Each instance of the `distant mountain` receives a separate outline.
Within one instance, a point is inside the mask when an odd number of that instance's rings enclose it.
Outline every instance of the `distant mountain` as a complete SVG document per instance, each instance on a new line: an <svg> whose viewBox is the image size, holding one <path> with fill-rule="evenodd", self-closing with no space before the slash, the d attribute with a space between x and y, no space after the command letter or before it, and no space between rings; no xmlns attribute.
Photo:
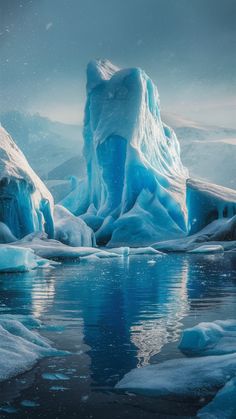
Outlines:
<svg viewBox="0 0 236 419"><path fill-rule="evenodd" d="M82 127L78 125L69 125L58 122L51 121L50 119L43 117L38 114L32 115L15 111L0 113L0 121L2 126L7 130L24 153L33 168L44 180L47 179L49 172L59 165L70 159L77 154L81 154L82 144Z"/></svg>
<svg viewBox="0 0 236 419"><path fill-rule="evenodd" d="M181 157L184 164L189 170L191 177L195 177L209 181L224 186L236 189L236 129L232 129L216 126L208 126L184 119L175 114L163 113L162 116L163 120L174 129L181 144Z"/></svg>

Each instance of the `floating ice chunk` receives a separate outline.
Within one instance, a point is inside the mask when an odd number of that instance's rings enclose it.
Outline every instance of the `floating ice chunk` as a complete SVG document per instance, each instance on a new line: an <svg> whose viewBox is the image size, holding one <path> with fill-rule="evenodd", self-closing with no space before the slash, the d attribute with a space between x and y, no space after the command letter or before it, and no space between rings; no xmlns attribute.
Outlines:
<svg viewBox="0 0 236 419"><path fill-rule="evenodd" d="M0 315L0 382L21 373L31 368L37 360L45 356L53 356L58 354L59 352L52 348L47 340L34 332L29 330L22 324L16 320L7 320L4 315Z"/></svg>
<svg viewBox="0 0 236 419"><path fill-rule="evenodd" d="M4 246L4 247L0 245L0 272L21 272L28 271L34 269L38 266L34 252L30 249L22 249L21 247L11 246Z"/></svg>
<svg viewBox="0 0 236 419"><path fill-rule="evenodd" d="M25 272L39 267L40 268L52 267L54 264L54 262L50 262L49 260L43 259L37 256L31 248L24 248L20 246L10 245L0 245L0 272Z"/></svg>
<svg viewBox="0 0 236 419"><path fill-rule="evenodd" d="M151 247L140 247L138 248L130 248L130 255L149 255L162 256L165 254Z"/></svg>
<svg viewBox="0 0 236 419"><path fill-rule="evenodd" d="M74 246L84 246L91 247L96 245L95 237L93 232L84 221L80 218L75 216L67 209L60 205L55 205L54 210L55 234L55 238L61 242L67 245Z"/></svg>
<svg viewBox="0 0 236 419"><path fill-rule="evenodd" d="M184 330L180 341L179 348L183 353L190 355L216 355L232 353L236 352L236 320L228 320L224 321L218 321L207 323L201 323L191 328Z"/></svg>
<svg viewBox="0 0 236 419"><path fill-rule="evenodd" d="M61 373L48 373L46 372L42 374L42 378L46 380L56 381L59 380L65 381L70 380L70 379L71 378L66 375Z"/></svg>
<svg viewBox="0 0 236 419"><path fill-rule="evenodd" d="M189 251L189 253L201 253L208 254L223 253L224 251L224 247L221 245L216 245L210 244L208 245L204 245L197 247L192 250Z"/></svg>
<svg viewBox="0 0 236 419"><path fill-rule="evenodd" d="M200 410L197 415L198 418L207 419L234 419L236 416L236 378L235 378L226 383L224 387L218 392L213 400L207 405Z"/></svg>
<svg viewBox="0 0 236 419"><path fill-rule="evenodd" d="M124 377L116 386L117 389L128 390L136 393L160 396L176 395L181 396L197 396L210 394L214 394L215 388L223 386L228 380L235 376L236 372L236 353L231 354L187 359L176 359L141 368L137 368L128 373Z"/></svg>
<svg viewBox="0 0 236 419"><path fill-rule="evenodd" d="M23 400L21 403L22 406L29 408L39 407L41 405L37 402L32 400Z"/></svg>
<svg viewBox="0 0 236 419"><path fill-rule="evenodd" d="M133 255L151 255L162 256L165 254L151 247L140 247L136 248L128 247L118 247L116 248L106 248L106 251L110 252L115 253L118 255L120 255L126 257Z"/></svg>
<svg viewBox="0 0 236 419"><path fill-rule="evenodd" d="M60 386L51 386L50 389L52 391L62 391L62 392L70 389L66 388L68 387Z"/></svg>

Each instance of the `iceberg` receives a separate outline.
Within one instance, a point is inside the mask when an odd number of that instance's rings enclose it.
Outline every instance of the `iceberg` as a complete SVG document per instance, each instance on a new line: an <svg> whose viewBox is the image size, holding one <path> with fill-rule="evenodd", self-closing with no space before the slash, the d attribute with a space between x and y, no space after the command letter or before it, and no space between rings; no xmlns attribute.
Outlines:
<svg viewBox="0 0 236 419"><path fill-rule="evenodd" d="M37 360L46 356L54 356L60 354L60 352L52 348L48 340L45 339L35 332L30 330L19 321L17 320L17 316L15 316L10 319L1 314L0 319L0 343L1 341L0 350L0 382L3 381L28 370L35 364Z"/></svg>
<svg viewBox="0 0 236 419"><path fill-rule="evenodd" d="M0 125L0 209L1 237L5 228L3 242L12 241L9 231L15 238L20 239L30 233L37 231L45 231L49 237L54 237L54 228L52 211L53 203L53 199L46 187L29 165L24 155L16 145L8 133ZM8 230L3 226L3 224L7 226Z"/></svg>
<svg viewBox="0 0 236 419"><path fill-rule="evenodd" d="M87 179L81 183L60 203L77 216L80 215L95 232L97 244L115 247L125 245L136 246L144 246L167 237L171 238L184 236L187 232L186 181L188 173L181 163L179 143L173 130L163 123L161 119L159 97L156 86L143 70L136 68L120 70L108 61L99 60L90 62L87 68L87 101L85 110L84 129L84 154L87 165Z"/></svg>

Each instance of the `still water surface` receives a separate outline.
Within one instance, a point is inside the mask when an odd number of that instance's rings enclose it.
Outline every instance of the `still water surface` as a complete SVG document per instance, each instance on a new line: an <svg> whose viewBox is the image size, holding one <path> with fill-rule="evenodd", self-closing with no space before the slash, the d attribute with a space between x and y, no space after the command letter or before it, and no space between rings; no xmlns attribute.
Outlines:
<svg viewBox="0 0 236 419"><path fill-rule="evenodd" d="M228 254L223 256L171 255L161 258L150 256L137 256L121 259L101 260L95 263L68 264L60 266L52 270L40 270L25 274L0 275L0 315L5 313L31 315L41 320L46 327L39 332L50 339L55 348L71 351L71 355L60 357L43 359L31 370L7 382L0 384L0 406L9 406L9 413L1 412L0 417L33 418L151 418L194 417L197 410L207 401L203 400L164 400L116 392L113 387L125 374L134 368L182 356L177 347L180 334L183 329L203 321L210 321L221 319L236 318L236 256ZM52 381L48 379L54 373L61 374L65 379Z"/></svg>

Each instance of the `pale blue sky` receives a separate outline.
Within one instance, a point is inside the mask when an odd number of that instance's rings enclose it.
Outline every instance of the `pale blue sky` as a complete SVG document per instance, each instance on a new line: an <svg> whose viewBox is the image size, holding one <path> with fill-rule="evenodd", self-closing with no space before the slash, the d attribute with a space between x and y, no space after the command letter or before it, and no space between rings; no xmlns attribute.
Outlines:
<svg viewBox="0 0 236 419"><path fill-rule="evenodd" d="M0 74L1 110L16 109L39 112L52 118L68 122L81 122L85 97L85 72L87 61L96 58L108 58L120 67L138 66L144 68L159 86L162 110L176 113L188 118L218 125L236 126L235 110L236 104L236 0L230 0L49 0L0 0Z"/></svg>

